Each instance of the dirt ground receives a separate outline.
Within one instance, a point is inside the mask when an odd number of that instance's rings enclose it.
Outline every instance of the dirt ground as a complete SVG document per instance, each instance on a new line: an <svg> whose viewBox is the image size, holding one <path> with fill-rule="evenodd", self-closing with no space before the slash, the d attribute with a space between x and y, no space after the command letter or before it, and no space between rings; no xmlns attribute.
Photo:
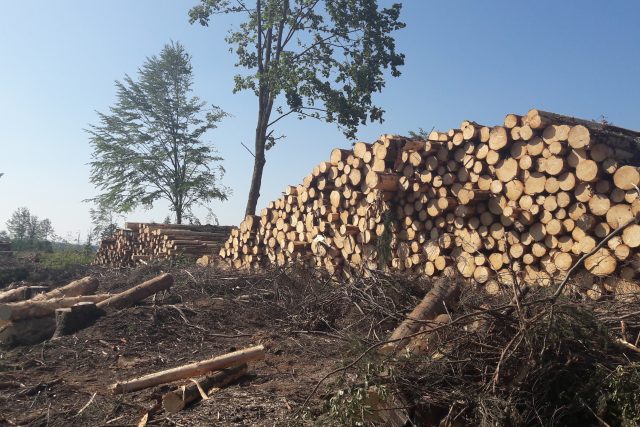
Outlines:
<svg viewBox="0 0 640 427"><path fill-rule="evenodd" d="M172 290L140 305L105 316L92 326L75 334L36 345L0 350L0 425L51 426L116 426L137 425L148 412L147 425L193 426L198 425L283 425L300 424L301 406L319 379L357 355L362 346L395 325L396 320L388 316L380 318L363 315L376 310L366 302L378 304L363 290L360 304L345 290L338 290L333 284L317 282L296 273L277 271L255 274L225 272L210 268L171 268L176 281ZM251 374L238 383L218 391L208 400L197 403L175 415L156 408L162 394L183 383L175 383L114 397L106 388L114 382L204 359L261 343L267 351L265 360L250 364ZM100 279L100 292L118 292L166 270L158 266L119 271L96 269L89 272ZM328 394L333 392L332 381L327 381L309 401L306 413L313 418L321 413ZM387 298L392 306L398 298ZM401 298L413 299L408 293Z"/></svg>

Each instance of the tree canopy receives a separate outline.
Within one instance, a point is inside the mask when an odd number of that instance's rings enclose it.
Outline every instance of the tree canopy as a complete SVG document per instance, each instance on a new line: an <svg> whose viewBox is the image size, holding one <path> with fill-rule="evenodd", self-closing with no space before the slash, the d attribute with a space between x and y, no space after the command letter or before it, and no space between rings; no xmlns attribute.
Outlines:
<svg viewBox="0 0 640 427"><path fill-rule="evenodd" d="M28 208L24 207L20 207L13 212L10 218L6 223L9 236L14 240L24 240L32 242L45 241L53 237L54 231L49 219L41 219L37 216L32 214Z"/></svg>
<svg viewBox="0 0 640 427"><path fill-rule="evenodd" d="M390 34L406 25L399 21L401 4L393 4L387 8L379 8L377 0L255 0L249 3L241 0L203 0L189 11L190 22L209 26L212 17L225 14L238 14L243 16L239 27L230 31L225 41L234 47L238 66L248 71L235 76L235 91L252 90L258 98L258 113L255 142L255 160L251 188L247 204L247 214L254 214L259 193L266 152L282 135L275 134L274 125L287 116L310 117L337 124L349 138L354 138L358 127L370 121L382 122L384 110L374 103L373 95L384 88L386 72L395 77L400 75L399 67L404 64L404 55L396 51L395 40Z"/></svg>
<svg viewBox="0 0 640 427"><path fill-rule="evenodd" d="M139 206L149 207L162 198L169 203L178 223L192 214L192 207L199 205L205 206L214 199L226 200L230 190L219 183L224 171L214 146L203 141L206 132L214 128L227 114L216 106L205 108L207 104L192 94L193 79L191 57L180 43L171 43L166 45L159 55L148 58L138 72L138 80L126 75L124 79L115 83L117 100L107 113L98 113L99 123L87 129L93 150L91 165L91 181L101 193L90 201L115 212L126 213Z"/></svg>

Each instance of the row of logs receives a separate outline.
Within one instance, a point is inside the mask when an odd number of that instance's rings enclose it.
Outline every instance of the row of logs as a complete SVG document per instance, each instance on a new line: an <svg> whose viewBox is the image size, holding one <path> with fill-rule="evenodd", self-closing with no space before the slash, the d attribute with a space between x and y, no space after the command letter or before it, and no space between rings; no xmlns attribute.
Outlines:
<svg viewBox="0 0 640 427"><path fill-rule="evenodd" d="M130 266L156 259L171 258L181 255L196 257L217 253L230 234L232 227L209 225L186 225L137 223L127 222L124 229L118 229L112 237L102 240L94 260L95 265L108 265L122 267Z"/></svg>
<svg viewBox="0 0 640 427"><path fill-rule="evenodd" d="M357 141L351 150L334 149L329 160L316 166L300 185L287 187L282 197L272 202L257 216L248 216L232 233L219 254L236 268L257 266L269 263L281 265L296 261L326 268L330 272L348 276L357 270L388 269L430 276L457 271L464 276L493 289L501 282L509 282L515 277L545 285L564 275L581 256L591 252L603 238L622 225L628 226L585 261L585 266L594 276L605 276L616 272L631 280L639 269L640 226L634 222L640 209L638 194L640 154L640 133L608 125L545 112L533 109L523 116L508 114L501 126L490 127L467 121L447 132L433 131L424 138L409 138L385 135L372 144Z"/></svg>

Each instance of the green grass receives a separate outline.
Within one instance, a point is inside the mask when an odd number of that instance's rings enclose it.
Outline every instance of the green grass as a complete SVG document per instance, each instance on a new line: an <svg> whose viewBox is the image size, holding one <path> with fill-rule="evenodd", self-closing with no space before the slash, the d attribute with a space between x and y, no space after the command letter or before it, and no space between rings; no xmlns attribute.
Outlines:
<svg viewBox="0 0 640 427"><path fill-rule="evenodd" d="M89 253L85 251L56 251L49 253L42 253L40 263L42 267L54 270L65 270L78 265L86 265L91 263L94 257L94 253Z"/></svg>

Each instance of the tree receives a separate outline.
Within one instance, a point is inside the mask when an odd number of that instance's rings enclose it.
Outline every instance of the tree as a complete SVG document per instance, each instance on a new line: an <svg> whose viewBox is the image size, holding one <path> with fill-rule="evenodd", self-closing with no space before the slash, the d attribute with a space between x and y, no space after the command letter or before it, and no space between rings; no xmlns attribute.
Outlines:
<svg viewBox="0 0 640 427"><path fill-rule="evenodd" d="M103 205L97 205L96 208L90 208L89 212L92 224L92 228L88 234L88 239L92 238L97 240L106 238L112 236L117 229L117 222L118 216L111 207Z"/></svg>
<svg viewBox="0 0 640 427"><path fill-rule="evenodd" d="M202 141L204 134L215 127L227 114L216 106L205 109L206 103L191 95L193 82L191 58L180 43L172 43L165 46L160 55L150 57L138 71L138 81L125 74L124 82L116 81L117 101L107 114L99 113L99 124L90 126L88 131L93 149L91 167L91 181L102 193L90 200L101 206L107 206L119 213L126 213L139 206L150 207L158 200L163 199L169 203L179 225L195 205L204 205L214 199L226 200L229 190L217 183L225 171L220 164L223 159L216 155L215 147Z"/></svg>
<svg viewBox="0 0 640 427"><path fill-rule="evenodd" d="M392 76L400 76L398 67L404 64L404 55L396 52L395 41L391 33L406 26L399 19L401 4L394 4L388 8L379 9L377 0L255 0L255 7L251 8L242 0L201 0L189 13L190 22L207 26L212 16L222 14L243 14L243 20L238 29L230 31L225 41L236 48L237 66L247 68L248 74L236 75L234 92L251 89L258 98L258 115L255 136L254 167L246 210L246 215L255 214L267 152L282 137L274 134L276 124L285 117L292 115L302 118L309 117L337 123L347 137L354 138L359 125L382 120L384 111L373 103L373 94L382 90L385 85L385 70L389 69Z"/></svg>
<svg viewBox="0 0 640 427"><path fill-rule="evenodd" d="M49 219L40 220L36 215L32 215L28 208L24 207L21 207L15 210L7 223L7 229L12 239L17 240L27 240L31 242L45 241L55 233Z"/></svg>

